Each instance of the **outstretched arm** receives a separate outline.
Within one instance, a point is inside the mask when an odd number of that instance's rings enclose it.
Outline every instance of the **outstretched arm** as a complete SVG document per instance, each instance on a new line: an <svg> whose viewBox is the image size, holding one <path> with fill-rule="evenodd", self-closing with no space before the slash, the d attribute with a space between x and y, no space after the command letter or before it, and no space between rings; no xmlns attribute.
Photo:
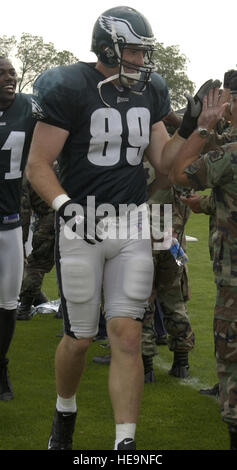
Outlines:
<svg viewBox="0 0 237 470"><path fill-rule="evenodd" d="M169 172L169 178L172 184L178 184L182 186L189 186L190 182L184 171L193 161L197 160L208 138L204 138L195 130L191 135L184 143L183 145L177 153L177 155ZM214 128L216 124L221 117L228 103L223 103L223 98L219 93L219 88L214 89L216 90L211 89L206 97L204 97L202 111L198 119L198 126L206 129L210 131Z"/></svg>
<svg viewBox="0 0 237 470"><path fill-rule="evenodd" d="M221 85L219 81L210 79L203 84L195 95L194 97L187 95L186 96L188 103L183 119L179 128L170 139L163 122L159 122L153 125L150 143L149 147L146 150L146 154L153 167L161 173L168 174L175 158L178 152L182 147L184 143L192 133L197 126L197 121L202 109L203 98L208 94L209 90ZM166 118L162 119L165 121Z"/></svg>

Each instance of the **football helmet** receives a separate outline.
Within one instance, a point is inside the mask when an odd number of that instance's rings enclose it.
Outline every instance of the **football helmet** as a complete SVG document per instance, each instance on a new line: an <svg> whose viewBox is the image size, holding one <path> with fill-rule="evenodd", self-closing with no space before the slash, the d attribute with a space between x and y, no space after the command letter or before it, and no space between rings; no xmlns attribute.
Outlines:
<svg viewBox="0 0 237 470"><path fill-rule="evenodd" d="M134 9L129 7L122 6L112 8L104 12L97 20L94 26L92 37L91 51L97 55L98 60L106 66L113 68L119 65L119 78L122 85L129 88L139 82L141 86L139 91L142 92L145 88L147 83L150 79L150 75L155 69L152 59L152 54L155 47L155 39L150 25L146 18L140 13ZM143 51L144 61L144 65L135 65L129 62L123 61L123 52L126 47ZM125 67L135 72L129 73L125 71Z"/></svg>

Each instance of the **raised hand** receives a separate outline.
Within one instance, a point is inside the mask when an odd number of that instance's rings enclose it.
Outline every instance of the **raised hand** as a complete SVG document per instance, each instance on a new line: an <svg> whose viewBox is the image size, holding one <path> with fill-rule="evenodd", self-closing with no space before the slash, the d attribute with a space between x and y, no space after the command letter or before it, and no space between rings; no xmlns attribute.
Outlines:
<svg viewBox="0 0 237 470"><path fill-rule="evenodd" d="M221 118L225 110L229 106L229 102L226 102L226 97L220 93L219 87L214 89L210 89L207 95L203 97L203 102L202 111L198 119L198 127L202 127L209 130L213 129Z"/></svg>

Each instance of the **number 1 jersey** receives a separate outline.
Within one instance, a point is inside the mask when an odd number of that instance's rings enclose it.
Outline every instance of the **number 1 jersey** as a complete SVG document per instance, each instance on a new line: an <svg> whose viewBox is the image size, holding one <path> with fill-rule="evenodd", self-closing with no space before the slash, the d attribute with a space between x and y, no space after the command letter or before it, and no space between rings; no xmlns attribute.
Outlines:
<svg viewBox="0 0 237 470"><path fill-rule="evenodd" d="M105 78L96 68L94 64L80 62L74 65L57 67L44 72L36 81L34 85L34 93L39 101L45 115L43 122L68 130L69 134L59 159L60 171L60 181L63 187L72 199L81 204L85 204L88 196L94 196L96 207L100 204L107 203L113 204L116 209L121 204L142 204L146 199L146 181L142 162L144 152L149 143L152 125L159 121L170 112L170 101L167 87L163 79L157 74L153 72L151 80L143 94L124 88L117 88L111 82L100 85Z"/></svg>
<svg viewBox="0 0 237 470"><path fill-rule="evenodd" d="M10 107L3 111L0 111L0 230L4 230L14 228L20 225L19 217L10 217L20 213L22 176L24 171L28 154L34 126L36 121L33 115L34 109L34 101L31 95L23 94L18 93Z"/></svg>

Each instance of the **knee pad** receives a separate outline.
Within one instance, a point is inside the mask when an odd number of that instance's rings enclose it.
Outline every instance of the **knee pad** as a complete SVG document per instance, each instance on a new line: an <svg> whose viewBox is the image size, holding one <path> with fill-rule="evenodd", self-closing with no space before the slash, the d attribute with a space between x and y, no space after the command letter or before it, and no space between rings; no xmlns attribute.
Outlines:
<svg viewBox="0 0 237 470"><path fill-rule="evenodd" d="M87 302L93 298L95 291L95 278L94 273L89 263L82 259L62 258L61 261L61 270L62 284L63 294L66 299L67 300L74 303L83 303Z"/></svg>
<svg viewBox="0 0 237 470"><path fill-rule="evenodd" d="M127 297L133 300L144 301L148 299L150 295L152 290L153 274L154 268L152 258L144 257L138 257L135 259L128 261L123 281L124 291Z"/></svg>

